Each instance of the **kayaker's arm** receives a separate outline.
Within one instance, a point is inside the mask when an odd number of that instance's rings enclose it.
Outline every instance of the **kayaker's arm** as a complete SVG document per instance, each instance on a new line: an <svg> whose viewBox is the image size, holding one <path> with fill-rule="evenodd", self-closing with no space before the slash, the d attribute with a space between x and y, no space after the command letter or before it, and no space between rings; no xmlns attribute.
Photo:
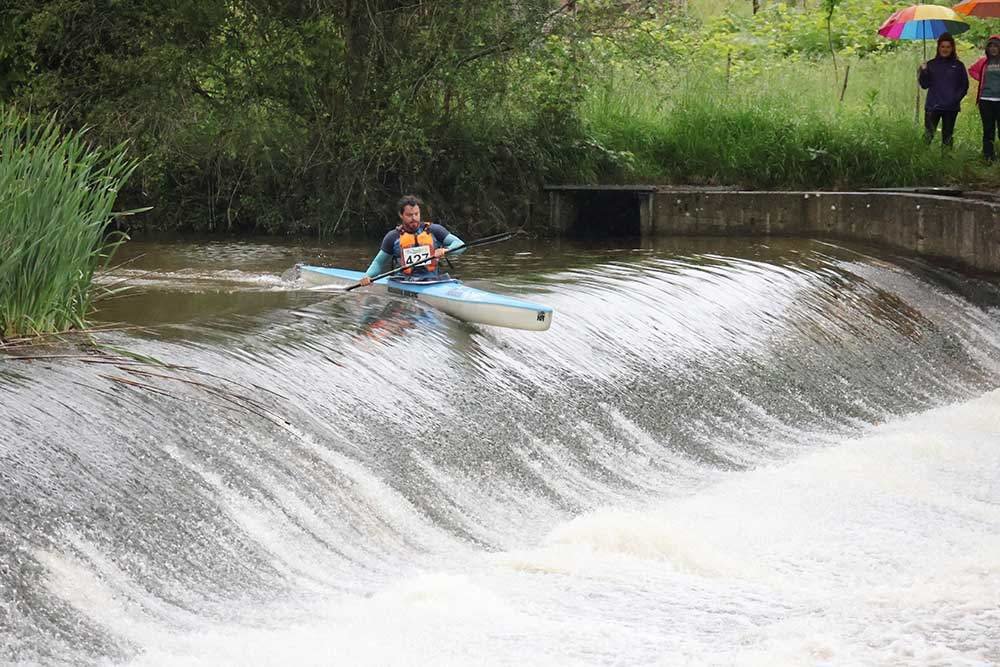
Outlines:
<svg viewBox="0 0 1000 667"><path fill-rule="evenodd" d="M381 243L379 251L374 258L359 282L361 286L366 286L371 283L371 279L390 270L394 262L394 258L395 246L399 238L399 234L398 230L391 230L386 234Z"/></svg>
<svg viewBox="0 0 1000 667"><path fill-rule="evenodd" d="M372 261L365 273L367 277L372 278L391 269L393 256L381 249Z"/></svg>
<svg viewBox="0 0 1000 667"><path fill-rule="evenodd" d="M463 253L466 249L452 250L457 247L465 244L460 238L453 234L449 233L444 240L445 247L451 255L457 256Z"/></svg>

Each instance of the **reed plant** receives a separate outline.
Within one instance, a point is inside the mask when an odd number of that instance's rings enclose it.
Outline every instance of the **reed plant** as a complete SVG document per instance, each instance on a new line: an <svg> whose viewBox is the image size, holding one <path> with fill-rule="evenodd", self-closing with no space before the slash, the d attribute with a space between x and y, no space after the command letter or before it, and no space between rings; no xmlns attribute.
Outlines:
<svg viewBox="0 0 1000 667"><path fill-rule="evenodd" d="M109 232L116 195L138 163L128 158L124 144L105 151L87 144L84 131L64 132L55 120L37 121L13 108L0 109L0 340L83 328L97 293L92 281L96 270L107 264L124 235Z"/></svg>

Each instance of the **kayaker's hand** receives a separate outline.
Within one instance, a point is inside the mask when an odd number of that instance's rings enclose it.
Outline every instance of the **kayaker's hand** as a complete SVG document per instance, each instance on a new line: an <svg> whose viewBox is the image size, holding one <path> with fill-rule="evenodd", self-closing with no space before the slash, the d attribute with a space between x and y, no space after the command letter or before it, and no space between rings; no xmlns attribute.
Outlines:
<svg viewBox="0 0 1000 667"><path fill-rule="evenodd" d="M440 259L444 257L447 252L448 251L444 248L437 248L434 252L434 254L435 258Z"/></svg>
<svg viewBox="0 0 1000 667"><path fill-rule="evenodd" d="M365 275L360 279L359 284L360 286L365 287L371 284L372 280L369 276Z"/></svg>

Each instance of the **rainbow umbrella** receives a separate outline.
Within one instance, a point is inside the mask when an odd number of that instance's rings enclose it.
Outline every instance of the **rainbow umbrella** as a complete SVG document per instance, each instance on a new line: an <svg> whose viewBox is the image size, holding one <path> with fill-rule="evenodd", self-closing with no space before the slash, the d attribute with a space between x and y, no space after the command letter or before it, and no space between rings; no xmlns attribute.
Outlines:
<svg viewBox="0 0 1000 667"><path fill-rule="evenodd" d="M936 5L918 4L900 10L891 15L879 29L878 34L889 39L902 40L923 40L924 60L927 58L926 39L936 39L944 33L958 34L967 31L970 27L959 14L947 7ZM915 116L919 124L919 115L921 92L918 84L916 95L916 105Z"/></svg>
<svg viewBox="0 0 1000 667"><path fill-rule="evenodd" d="M954 11L959 14L969 16L974 16L984 18L995 18L1000 17L1000 0L966 0L953 7Z"/></svg>
<svg viewBox="0 0 1000 667"><path fill-rule="evenodd" d="M941 34L948 32L954 35L967 31L970 27L963 17L950 8L937 5L917 4L898 11L888 18L878 30L878 34L889 39L904 40L918 40L937 39Z"/></svg>

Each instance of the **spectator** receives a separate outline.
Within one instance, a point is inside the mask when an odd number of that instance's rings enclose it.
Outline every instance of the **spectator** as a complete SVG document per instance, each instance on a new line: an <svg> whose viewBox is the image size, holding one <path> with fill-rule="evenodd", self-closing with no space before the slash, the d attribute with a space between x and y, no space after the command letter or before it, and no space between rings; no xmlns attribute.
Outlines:
<svg viewBox="0 0 1000 667"><path fill-rule="evenodd" d="M1000 34L989 37L986 47L986 55L980 59L969 68L969 74L979 82L977 97L983 128L983 156L989 163L996 160L994 145L997 132L997 127L1000 122Z"/></svg>
<svg viewBox="0 0 1000 667"><path fill-rule="evenodd" d="M920 65L918 79L920 86L928 91L925 106L925 140L929 144L933 141L939 122L942 127L942 145L947 148L953 146L953 136L958 114L961 110L961 102L968 92L969 80L964 64L958 59L954 38L947 32L938 37L936 57Z"/></svg>

